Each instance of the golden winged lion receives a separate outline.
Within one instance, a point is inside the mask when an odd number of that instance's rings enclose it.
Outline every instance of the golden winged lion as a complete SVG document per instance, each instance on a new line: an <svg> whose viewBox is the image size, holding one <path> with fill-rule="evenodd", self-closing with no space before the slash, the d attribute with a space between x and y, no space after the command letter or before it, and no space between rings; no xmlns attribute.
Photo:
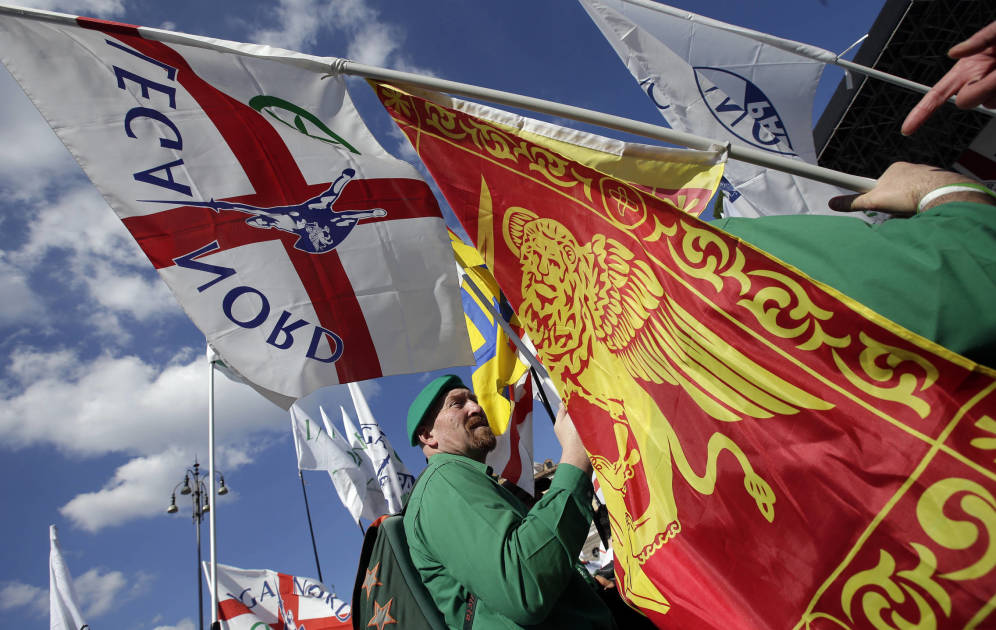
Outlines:
<svg viewBox="0 0 996 630"><path fill-rule="evenodd" d="M784 381L729 345L666 295L650 266L617 241L600 234L582 245L562 223L514 206L505 212L501 226L506 244L518 256L522 269L522 303L519 315L553 375L562 384L565 403L576 395L607 411L612 419L618 457L591 456L601 484L618 491L605 493L612 521L615 555L628 567L625 588L632 599L665 613L669 604L638 568L681 529L672 485L674 468L695 491L710 496L716 488L718 457L725 451L734 458L743 471L744 488L765 520L774 521L775 494L769 484L757 473L738 444L718 430L709 436L704 473L698 474L689 463L675 429L640 383L666 384L679 388L709 416L723 422L796 413L801 408L825 409L832 406ZM624 504L627 483L641 459L651 500L642 514L629 514ZM643 451L627 447L630 435Z"/></svg>

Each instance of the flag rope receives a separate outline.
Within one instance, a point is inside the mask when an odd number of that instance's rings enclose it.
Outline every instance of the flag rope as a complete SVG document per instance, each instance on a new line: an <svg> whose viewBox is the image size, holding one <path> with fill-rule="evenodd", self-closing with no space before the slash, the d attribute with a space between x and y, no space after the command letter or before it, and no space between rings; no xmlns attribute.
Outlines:
<svg viewBox="0 0 996 630"><path fill-rule="evenodd" d="M284 63L329 74L338 73L375 80L410 85L556 116L700 150L715 150L719 147L728 147L728 158L784 172L859 192L867 192L875 186L875 180L828 169L802 161L771 154L763 150L734 145L701 136L596 111L499 90L362 64L335 57L321 57L264 45L242 43L147 27L137 27L139 34L147 39L260 58L278 60ZM0 4L0 13L62 24L77 24L75 16L59 13Z"/></svg>

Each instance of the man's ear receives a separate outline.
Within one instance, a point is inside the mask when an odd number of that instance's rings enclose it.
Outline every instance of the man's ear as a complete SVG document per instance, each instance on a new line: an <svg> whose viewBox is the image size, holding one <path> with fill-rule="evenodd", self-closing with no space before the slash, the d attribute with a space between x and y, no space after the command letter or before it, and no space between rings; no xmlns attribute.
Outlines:
<svg viewBox="0 0 996 630"><path fill-rule="evenodd" d="M431 448L435 448L438 446L438 442L435 437L432 431L432 427L427 425L422 425L417 429L416 434L417 439L423 446L427 446Z"/></svg>

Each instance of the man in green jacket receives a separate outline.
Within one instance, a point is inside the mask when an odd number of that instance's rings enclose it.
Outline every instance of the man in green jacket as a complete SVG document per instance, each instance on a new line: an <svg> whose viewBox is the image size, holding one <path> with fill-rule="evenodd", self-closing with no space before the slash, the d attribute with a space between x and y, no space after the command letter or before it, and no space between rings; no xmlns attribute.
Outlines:
<svg viewBox="0 0 996 630"><path fill-rule="evenodd" d="M412 561L450 628L560 628L574 630L616 628L610 613L597 594L592 579L577 560L592 521L592 468L573 423L562 409L554 428L562 447L562 457L549 490L530 510L494 479L484 459L496 444L494 435L473 393L453 374L432 380L412 403L406 424L412 445L421 447L429 462L410 496L403 521Z"/></svg>

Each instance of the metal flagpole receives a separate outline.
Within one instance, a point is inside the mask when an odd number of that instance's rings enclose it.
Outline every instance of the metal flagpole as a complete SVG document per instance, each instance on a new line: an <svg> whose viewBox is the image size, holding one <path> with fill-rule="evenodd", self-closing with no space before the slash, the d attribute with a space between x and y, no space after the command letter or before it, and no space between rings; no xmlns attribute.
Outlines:
<svg viewBox="0 0 996 630"><path fill-rule="evenodd" d="M318 555L316 543L307 495L302 471L299 468L299 477L301 481L302 492L304 497L304 501L311 539L319 581L324 583Z"/></svg>
<svg viewBox="0 0 996 630"><path fill-rule="evenodd" d="M209 480L209 538L211 570L211 590L212 604L211 608L212 630L218 625L217 561L216 550L216 515L215 469L214 465L215 455L215 421L214 388L214 362L209 356L209 407L208 420L209 428L208 432L209 448L209 470L208 474Z"/></svg>
<svg viewBox="0 0 996 630"><path fill-rule="evenodd" d="M703 150L713 150L717 147L727 147L729 158L781 171L859 192L867 192L875 186L875 180L843 173L804 162L772 154L762 150L728 143L668 128L582 108L507 92L410 73L361 64L340 58L314 56L261 45L234 42L139 26L138 33L146 39L190 46L247 56L277 60L299 67L327 73L353 75L386 82L399 83L543 113L659 140L673 144ZM0 4L0 13L76 26L76 16Z"/></svg>
<svg viewBox="0 0 996 630"><path fill-rule="evenodd" d="M827 64L832 64L915 92L926 93L930 90L928 86L866 66L843 59L839 55L825 49L727 23L676 8L650 0L620 0L623 2L684 20L743 36L791 53ZM996 117L996 110L978 106L974 110ZM947 100L953 104L956 97L952 97Z"/></svg>

